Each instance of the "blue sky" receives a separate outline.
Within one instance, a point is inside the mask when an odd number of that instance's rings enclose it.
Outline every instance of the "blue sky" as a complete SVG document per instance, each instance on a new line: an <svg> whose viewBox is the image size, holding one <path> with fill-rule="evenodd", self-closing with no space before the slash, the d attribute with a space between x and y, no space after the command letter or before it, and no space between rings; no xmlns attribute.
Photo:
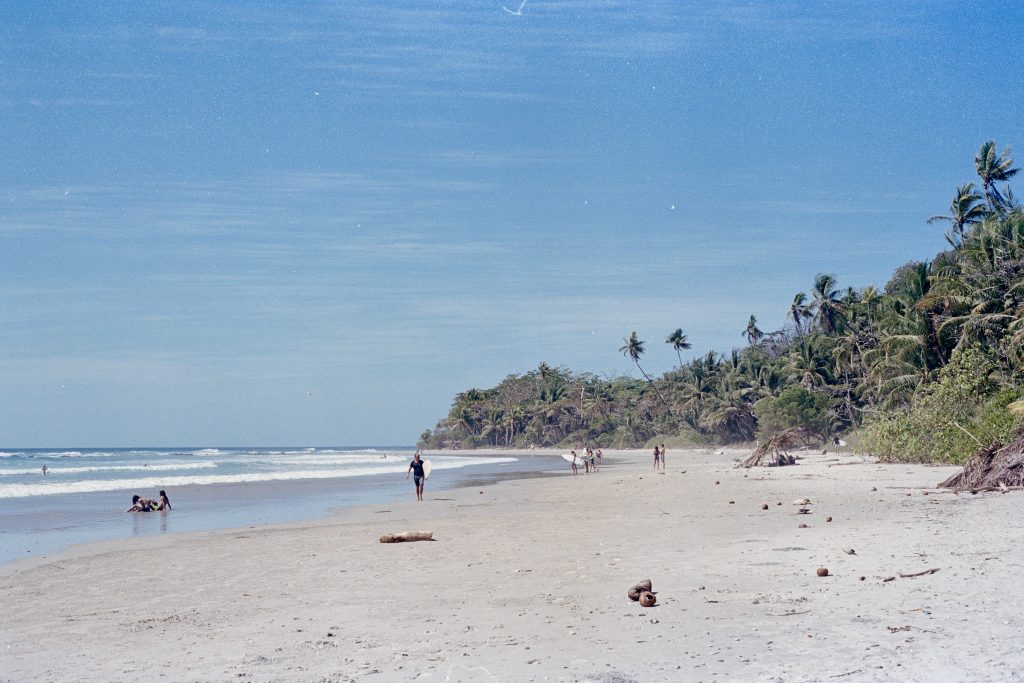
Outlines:
<svg viewBox="0 0 1024 683"><path fill-rule="evenodd" d="M775 329L795 292L808 289L816 272L835 272L842 285L883 284L894 267L943 248L942 229L924 221L947 207L955 185L971 179L973 154L986 138L1022 151L1023 4L1015 2L965 3L528 0L516 16L500 0L413 2L169 3L18 3L0 10L0 440L3 446L408 444L446 412L454 393L547 363L606 375L633 372L617 349L632 329L648 342L645 368L663 373L677 360L664 338L681 326L699 353L738 346L749 314Z"/></svg>

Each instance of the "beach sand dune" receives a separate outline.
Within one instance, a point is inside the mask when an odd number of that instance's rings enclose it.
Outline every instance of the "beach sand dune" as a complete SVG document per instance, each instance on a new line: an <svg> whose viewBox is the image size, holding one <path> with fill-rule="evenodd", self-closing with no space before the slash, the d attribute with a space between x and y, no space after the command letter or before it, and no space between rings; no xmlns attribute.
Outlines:
<svg viewBox="0 0 1024 683"><path fill-rule="evenodd" d="M794 467L742 470L733 463L747 452L672 451L664 475L651 471L646 451L615 452L599 473L504 482L493 486L431 492L424 503L406 502L343 510L330 519L272 527L140 538L78 547L47 560L9 564L0 569L0 681L47 680L437 681L920 680L1019 680L1024 600L1017 588L1024 558L1016 531L1024 522L1021 494L941 494L932 487L955 469L879 464L858 456L812 455ZM658 604L648 609L626 598L627 589L645 577L652 580ZM380 535L413 530L433 531L435 542L380 544ZM806 498L810 512L802 515L792 501ZM911 578L898 576L932 568L939 572Z"/></svg>

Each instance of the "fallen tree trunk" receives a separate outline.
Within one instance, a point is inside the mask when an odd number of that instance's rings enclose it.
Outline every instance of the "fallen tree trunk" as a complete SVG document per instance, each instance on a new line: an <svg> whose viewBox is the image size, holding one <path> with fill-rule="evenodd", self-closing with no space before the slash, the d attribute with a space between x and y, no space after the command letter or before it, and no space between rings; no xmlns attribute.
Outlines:
<svg viewBox="0 0 1024 683"><path fill-rule="evenodd" d="M999 491L1006 492L1024 487L1024 430L1005 446L996 444L980 449L965 465L962 471L941 482L938 486L956 491Z"/></svg>
<svg viewBox="0 0 1024 683"><path fill-rule="evenodd" d="M395 534L385 534L380 537L380 543L394 543L424 541L434 541L433 536L433 532L423 532L406 532Z"/></svg>

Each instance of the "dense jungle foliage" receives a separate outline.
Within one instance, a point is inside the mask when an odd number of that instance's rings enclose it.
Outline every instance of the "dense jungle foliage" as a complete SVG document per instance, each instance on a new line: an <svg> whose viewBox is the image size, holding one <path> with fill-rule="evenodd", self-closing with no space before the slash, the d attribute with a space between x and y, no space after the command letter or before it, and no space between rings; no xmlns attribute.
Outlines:
<svg viewBox="0 0 1024 683"><path fill-rule="evenodd" d="M743 332L749 344L725 354L710 351L684 364L681 353L691 347L682 329L676 329L663 340L679 357L679 366L659 377L649 377L640 363L649 346L633 332L619 351L635 362L644 379L625 377L607 379L541 364L535 371L509 376L492 389L471 389L456 396L449 414L421 436L422 447L490 447L567 446L640 447L652 440L676 445L749 442L797 425L824 439L855 430L862 446L886 459L961 462L981 445L1008 438L1021 424L1019 401L1024 394L1024 213L1007 183L1017 172L1007 151L999 152L994 142L985 142L974 160L979 182L957 187L947 214L931 217L929 223L946 223L949 248L928 261L908 263L897 269L885 287L841 288L833 274L818 274L808 293L798 292L789 305L783 330L762 331L752 315Z"/></svg>

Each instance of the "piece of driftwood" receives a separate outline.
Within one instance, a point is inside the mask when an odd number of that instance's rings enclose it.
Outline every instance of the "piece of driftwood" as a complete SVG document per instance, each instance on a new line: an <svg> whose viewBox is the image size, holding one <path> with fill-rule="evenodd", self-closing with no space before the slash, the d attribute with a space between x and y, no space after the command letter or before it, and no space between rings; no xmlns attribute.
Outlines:
<svg viewBox="0 0 1024 683"><path fill-rule="evenodd" d="M404 532L396 534L385 534L380 537L380 543L394 543L424 541L434 541L433 536L433 532Z"/></svg>
<svg viewBox="0 0 1024 683"><path fill-rule="evenodd" d="M941 569L937 568L931 568L923 571L912 573L901 573L898 575L902 578L912 578L936 573Z"/></svg>

